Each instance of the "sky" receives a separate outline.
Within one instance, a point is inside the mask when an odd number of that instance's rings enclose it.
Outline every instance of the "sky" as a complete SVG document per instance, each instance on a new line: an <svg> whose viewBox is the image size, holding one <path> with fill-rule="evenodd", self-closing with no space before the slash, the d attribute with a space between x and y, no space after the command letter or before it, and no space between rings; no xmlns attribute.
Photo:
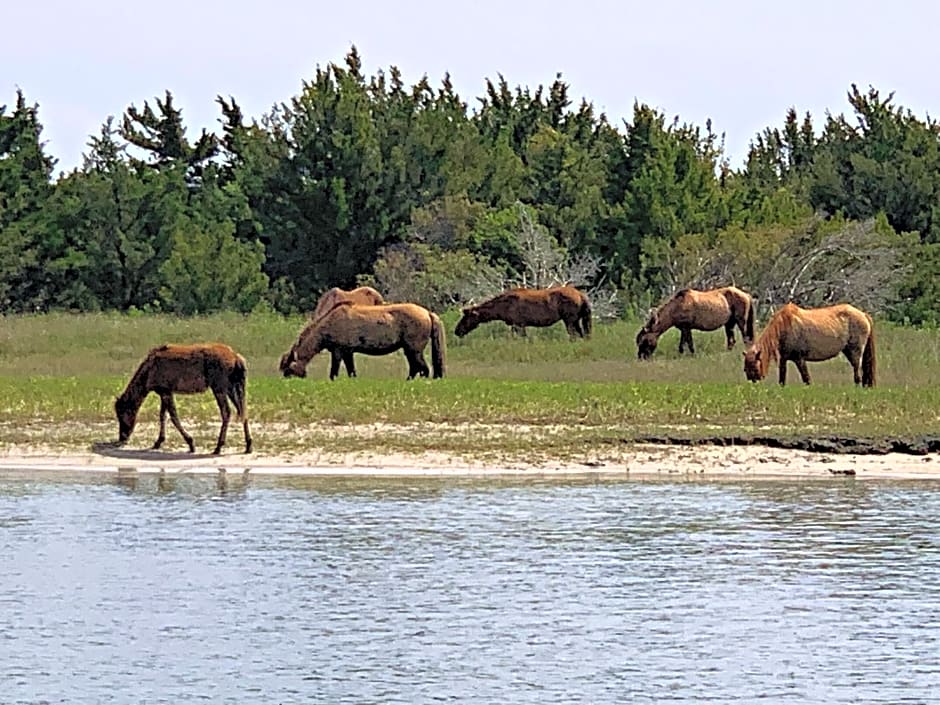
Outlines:
<svg viewBox="0 0 940 705"><path fill-rule="evenodd" d="M503 76L512 87L550 85L560 73L576 106L585 97L619 129L632 116L634 102L646 103L683 122L703 126L709 118L715 131L726 136L726 154L735 168L742 165L750 141L767 127L780 127L789 107L812 114L818 129L827 113L851 113L845 96L852 84L875 88L922 119L939 113L940 3L916 0L792 0L770 4L756 0L578 2L478 0L461 4L413 0L318 3L312 0L165 0L139 4L124 0L34 0L5 6L0 43L0 105L13 106L19 87L30 104L38 104L47 154L58 159L57 172L78 166L90 136L97 135L106 119L171 92L192 140L204 128L215 132L220 125L216 95L235 97L247 118L257 118L301 92L302 82L330 63L342 63L351 46L357 46L366 77L396 65L408 86L425 76L437 87L447 72L458 94L473 110L488 80Z"/></svg>

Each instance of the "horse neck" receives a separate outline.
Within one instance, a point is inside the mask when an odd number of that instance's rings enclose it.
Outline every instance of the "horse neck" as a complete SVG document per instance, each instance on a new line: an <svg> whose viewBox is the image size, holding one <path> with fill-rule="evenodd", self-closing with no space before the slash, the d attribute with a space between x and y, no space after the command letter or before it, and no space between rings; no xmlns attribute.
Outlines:
<svg viewBox="0 0 940 705"><path fill-rule="evenodd" d="M136 412L140 407L150 390L147 384L147 378L153 363L149 356L141 364L118 399L125 406L130 407Z"/></svg>
<svg viewBox="0 0 940 705"><path fill-rule="evenodd" d="M499 303L496 298L491 300L484 302L474 307L474 312L478 318L480 323L488 322L497 319L499 315L498 310Z"/></svg>
<svg viewBox="0 0 940 705"><path fill-rule="evenodd" d="M772 321L770 325L765 329L754 343L760 352L759 362L762 375L766 375L771 362L779 359L780 337L780 327L777 321Z"/></svg>
<svg viewBox="0 0 940 705"><path fill-rule="evenodd" d="M322 350L322 336L321 323L325 316L324 316L309 325L301 334L297 342L292 349L295 359L305 365L317 354Z"/></svg>
<svg viewBox="0 0 940 705"><path fill-rule="evenodd" d="M673 310L675 306L675 299L671 299L667 303L663 304L654 314L652 318L652 326L649 320L645 327L648 332L658 337L673 326Z"/></svg>

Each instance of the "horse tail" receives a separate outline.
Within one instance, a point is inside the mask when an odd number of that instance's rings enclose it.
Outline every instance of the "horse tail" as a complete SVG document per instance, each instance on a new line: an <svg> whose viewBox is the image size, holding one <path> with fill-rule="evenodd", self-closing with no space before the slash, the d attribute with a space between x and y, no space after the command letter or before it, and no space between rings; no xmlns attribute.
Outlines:
<svg viewBox="0 0 940 705"><path fill-rule="evenodd" d="M876 363L875 340L874 327L869 316L869 335L863 352L862 363L862 385L865 387L874 387L876 379Z"/></svg>
<svg viewBox="0 0 940 705"><path fill-rule="evenodd" d="M746 315L744 335L747 339L748 343L752 343L755 338L755 305L753 297L748 296L746 302Z"/></svg>
<svg viewBox="0 0 940 705"><path fill-rule="evenodd" d="M443 324L439 316L431 311L431 350L433 378L444 378L445 370L446 341Z"/></svg>
<svg viewBox="0 0 940 705"><path fill-rule="evenodd" d="M247 370L246 361L241 355L237 355L235 362L229 374L229 395L234 404L238 420L246 420L246 390Z"/></svg>
<svg viewBox="0 0 940 705"><path fill-rule="evenodd" d="M592 331L592 309L588 297L583 295L579 311L579 319L581 323L581 327L583 332L583 337L590 338Z"/></svg>

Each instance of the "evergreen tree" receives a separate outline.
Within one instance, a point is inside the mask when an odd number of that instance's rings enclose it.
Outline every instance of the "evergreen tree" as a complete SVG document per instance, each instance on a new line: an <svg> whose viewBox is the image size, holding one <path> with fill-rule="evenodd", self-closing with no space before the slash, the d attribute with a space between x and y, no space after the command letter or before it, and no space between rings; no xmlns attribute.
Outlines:
<svg viewBox="0 0 940 705"><path fill-rule="evenodd" d="M164 100L156 99L156 111L145 101L143 108L139 109L132 104L124 114L119 132L124 140L143 151L148 157L144 160L133 160L136 167L144 163L157 169L174 168L181 170L190 182L198 183L207 164L219 151L218 138L204 129L195 144L190 144L185 135L186 131L183 121L182 110L175 106L171 92L166 91Z"/></svg>
<svg viewBox="0 0 940 705"><path fill-rule="evenodd" d="M15 108L8 115L6 106L0 106L0 311L43 309L49 304L48 284L43 269L42 252L45 240L50 235L45 208L52 193L51 178L55 160L45 154L44 145L41 141L42 126L38 117L38 105L29 106L22 92L18 90Z"/></svg>

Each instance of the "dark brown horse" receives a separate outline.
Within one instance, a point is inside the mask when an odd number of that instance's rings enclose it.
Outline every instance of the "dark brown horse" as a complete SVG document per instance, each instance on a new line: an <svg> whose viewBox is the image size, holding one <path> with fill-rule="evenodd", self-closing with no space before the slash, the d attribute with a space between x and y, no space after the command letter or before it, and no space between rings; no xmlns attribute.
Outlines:
<svg viewBox="0 0 940 705"><path fill-rule="evenodd" d="M779 384L785 384L787 360L794 362L805 384L811 383L806 362L827 360L843 353L853 367L854 383L868 387L875 386L876 362L874 333L872 319L868 314L848 304L812 309L803 309L790 302L775 313L760 336L744 354L744 370L748 381L757 382L766 376L771 361L779 360Z"/></svg>
<svg viewBox="0 0 940 705"><path fill-rule="evenodd" d="M717 289L702 291L691 289L680 290L652 314L636 337L639 359L648 359L655 351L659 337L670 328L675 327L680 330L679 354L683 353L685 349L694 354L694 348L691 330L711 331L725 326L728 350L735 345L734 327L739 327L746 344L750 344L754 337L754 307L751 295L735 287L723 287Z"/></svg>
<svg viewBox="0 0 940 705"><path fill-rule="evenodd" d="M363 286L350 290L346 290L336 287L329 289L320 297L314 310L310 316L310 320L315 320L330 310L338 303L351 303L371 305L379 305L385 303L383 296L374 288L367 286Z"/></svg>
<svg viewBox="0 0 940 705"><path fill-rule="evenodd" d="M455 333L458 337L464 336L483 323L493 321L503 321L524 336L526 326L545 327L563 321L570 337L590 338L592 328L591 307L586 295L574 287L563 286L544 289L517 288L502 293L482 303L464 308L462 317L456 326Z"/></svg>
<svg viewBox="0 0 940 705"><path fill-rule="evenodd" d="M126 442L135 428L139 407L150 392L156 392L161 400L159 434L152 449L159 449L165 440L166 416L169 412L172 423L184 438L191 453L195 450L193 438L182 428L173 399L173 393L199 393L211 388L219 407L222 423L214 453L219 454L225 442L231 414L228 399L233 402L238 418L242 420L247 453L251 452L252 446L246 411L246 364L244 358L227 345L216 343L187 345L164 345L151 350L135 372L125 390L115 401L115 410L119 425L119 445Z"/></svg>
<svg viewBox="0 0 940 705"><path fill-rule="evenodd" d="M279 367L284 376L306 376L306 366L313 357L323 350L328 350L332 355L330 380L338 376L340 360L344 362L354 377L353 354L385 355L402 348L409 365L408 380L418 376L429 376L430 371L424 359L423 351L430 340L434 378L444 377L445 363L445 338L442 322L437 315L420 306L411 303L376 305L340 303L318 319L310 322L302 331L296 343L281 358Z"/></svg>

